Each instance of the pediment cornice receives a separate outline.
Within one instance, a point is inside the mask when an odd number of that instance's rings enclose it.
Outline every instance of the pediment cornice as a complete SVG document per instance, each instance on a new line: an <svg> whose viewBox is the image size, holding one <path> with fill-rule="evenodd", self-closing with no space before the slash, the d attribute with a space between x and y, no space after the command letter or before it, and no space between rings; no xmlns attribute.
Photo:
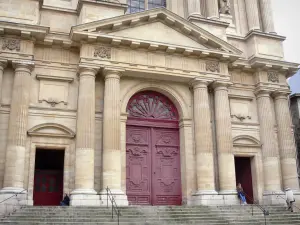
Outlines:
<svg viewBox="0 0 300 225"><path fill-rule="evenodd" d="M130 14L84 24L78 25L71 28L70 37L73 41L80 42L84 41L88 43L104 43L114 45L119 45L126 46L130 48L139 48L164 51L170 53L177 53L187 55L192 55L206 57L206 56L213 57L221 57L230 61L234 61L239 58L242 52L238 49L230 44L205 30L191 23L177 15L165 9L159 8L161 9L155 9L134 14ZM131 29L135 27L146 25L155 22L159 22L199 44L199 48L195 47L185 46L185 43L174 45L164 42L141 39L134 37L130 37L118 36L117 31L121 31L127 29Z"/></svg>

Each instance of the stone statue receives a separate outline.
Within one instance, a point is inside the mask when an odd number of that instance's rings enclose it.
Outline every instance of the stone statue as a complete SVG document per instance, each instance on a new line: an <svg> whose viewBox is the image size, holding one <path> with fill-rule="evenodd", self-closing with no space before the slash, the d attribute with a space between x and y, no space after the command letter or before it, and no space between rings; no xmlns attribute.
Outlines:
<svg viewBox="0 0 300 225"><path fill-rule="evenodd" d="M231 14L230 9L230 0L219 0L219 12L222 14L230 15Z"/></svg>

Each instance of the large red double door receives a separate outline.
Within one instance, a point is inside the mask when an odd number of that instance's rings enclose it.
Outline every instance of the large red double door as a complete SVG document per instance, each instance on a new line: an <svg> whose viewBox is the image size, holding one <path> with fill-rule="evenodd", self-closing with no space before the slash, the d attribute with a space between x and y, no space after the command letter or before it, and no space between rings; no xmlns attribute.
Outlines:
<svg viewBox="0 0 300 225"><path fill-rule="evenodd" d="M127 164L126 170L127 177L126 182L128 199L130 204L137 205L181 205L181 193L180 164L179 139L179 134L178 129L174 129L151 127L128 126L127 125L127 132L126 156Z"/></svg>

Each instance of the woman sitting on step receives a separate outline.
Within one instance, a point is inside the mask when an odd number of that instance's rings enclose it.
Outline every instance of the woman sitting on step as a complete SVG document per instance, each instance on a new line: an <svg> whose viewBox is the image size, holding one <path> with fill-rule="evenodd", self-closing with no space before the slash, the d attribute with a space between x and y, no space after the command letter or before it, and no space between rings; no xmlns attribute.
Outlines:
<svg viewBox="0 0 300 225"><path fill-rule="evenodd" d="M67 195L69 194L65 194L65 195L64 199L60 202L60 206L69 206L70 200L69 196Z"/></svg>
<svg viewBox="0 0 300 225"><path fill-rule="evenodd" d="M242 205L247 205L246 197L245 196L241 183L238 183L237 188L238 196L242 203Z"/></svg>

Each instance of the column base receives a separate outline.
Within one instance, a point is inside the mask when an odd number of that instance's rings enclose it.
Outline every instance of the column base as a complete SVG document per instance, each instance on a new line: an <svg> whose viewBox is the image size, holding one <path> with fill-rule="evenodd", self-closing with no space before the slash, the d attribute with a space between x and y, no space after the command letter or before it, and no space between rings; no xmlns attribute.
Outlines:
<svg viewBox="0 0 300 225"><path fill-rule="evenodd" d="M235 191L222 191L218 193L219 192L213 191L199 191L192 195L192 205L238 205L240 204L237 194L238 193L234 190Z"/></svg>
<svg viewBox="0 0 300 225"><path fill-rule="evenodd" d="M129 204L127 197L127 195L121 190L113 189L112 188L111 193L118 207L119 206L128 206ZM106 190L102 190L99 194L100 194L101 205L104 206L111 205L111 199L107 196L107 192Z"/></svg>
<svg viewBox="0 0 300 225"><path fill-rule="evenodd" d="M100 201L99 196L95 190L91 189L77 189L71 192L71 198L70 205L73 206L100 206Z"/></svg>
<svg viewBox="0 0 300 225"><path fill-rule="evenodd" d="M284 192L280 190L281 191L265 191L263 194L263 205L286 205L285 198L285 194Z"/></svg>

